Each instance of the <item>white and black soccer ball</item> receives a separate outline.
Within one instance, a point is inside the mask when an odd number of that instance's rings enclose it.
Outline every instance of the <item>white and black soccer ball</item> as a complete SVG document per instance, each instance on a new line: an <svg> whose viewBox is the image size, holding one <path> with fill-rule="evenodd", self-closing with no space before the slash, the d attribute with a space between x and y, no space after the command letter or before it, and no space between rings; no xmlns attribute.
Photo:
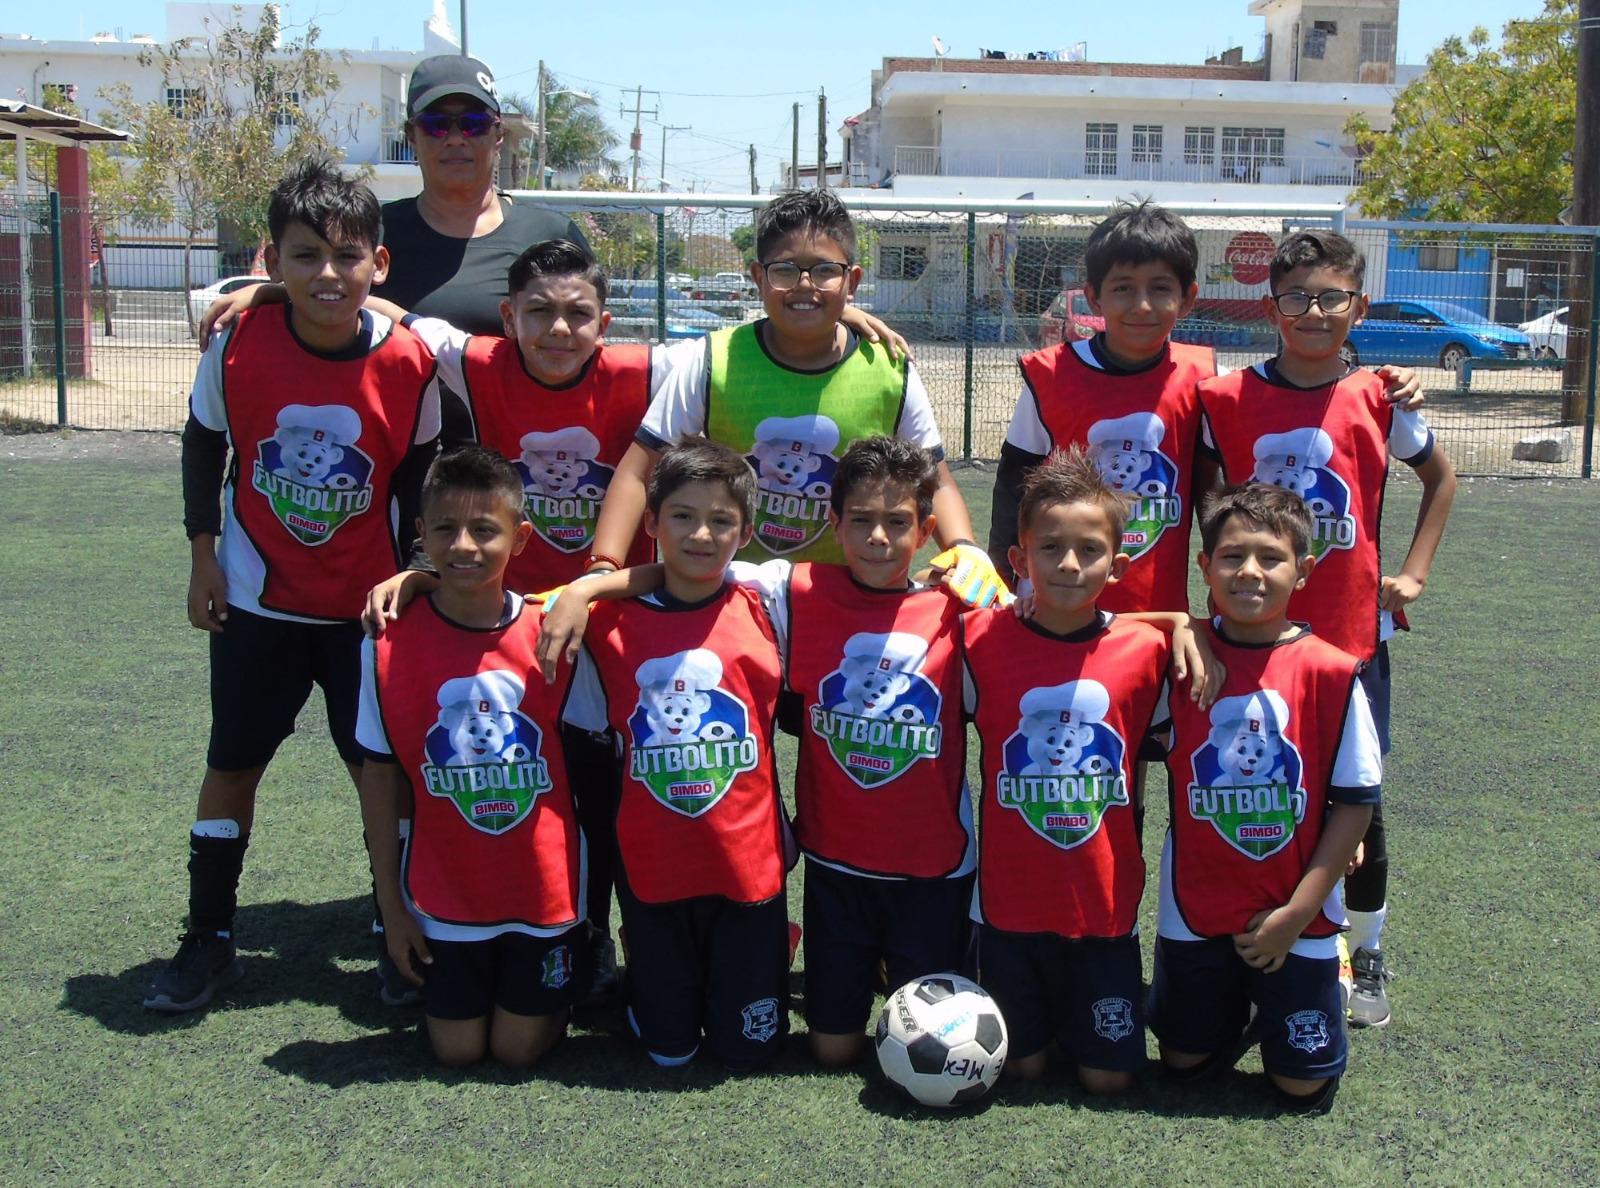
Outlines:
<svg viewBox="0 0 1600 1188"><path fill-rule="evenodd" d="M1004 1021L994 1000L974 982L951 972L916 978L887 997L876 1026L875 1045L880 1066L888 1080L922 1105L943 1108L967 1105L980 1099L999 1078L1009 1044Z"/></svg>

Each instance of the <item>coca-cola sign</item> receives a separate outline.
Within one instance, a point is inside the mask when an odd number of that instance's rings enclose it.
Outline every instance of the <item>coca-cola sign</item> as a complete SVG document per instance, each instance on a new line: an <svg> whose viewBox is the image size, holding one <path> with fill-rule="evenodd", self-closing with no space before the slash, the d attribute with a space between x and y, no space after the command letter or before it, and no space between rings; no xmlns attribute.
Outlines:
<svg viewBox="0 0 1600 1188"><path fill-rule="evenodd" d="M1245 285L1255 285L1266 281L1269 277L1270 265L1276 246L1272 238L1263 232L1244 232L1232 237L1225 250L1224 260L1229 266L1235 282Z"/></svg>

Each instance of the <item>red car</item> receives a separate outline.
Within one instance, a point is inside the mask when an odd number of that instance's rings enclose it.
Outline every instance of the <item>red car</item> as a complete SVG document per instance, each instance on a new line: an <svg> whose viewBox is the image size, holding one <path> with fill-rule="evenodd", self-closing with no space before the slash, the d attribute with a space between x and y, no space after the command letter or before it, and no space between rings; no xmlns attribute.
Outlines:
<svg viewBox="0 0 1600 1188"><path fill-rule="evenodd" d="M1092 311L1083 289L1069 289L1060 292L1040 318L1040 345L1044 346L1090 338L1106 329L1104 319Z"/></svg>

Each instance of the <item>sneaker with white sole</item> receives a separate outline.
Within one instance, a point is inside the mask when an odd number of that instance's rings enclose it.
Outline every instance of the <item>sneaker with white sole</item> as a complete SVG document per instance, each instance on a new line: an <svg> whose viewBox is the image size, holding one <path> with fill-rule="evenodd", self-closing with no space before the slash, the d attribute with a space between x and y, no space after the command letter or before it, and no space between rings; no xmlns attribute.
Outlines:
<svg viewBox="0 0 1600 1188"><path fill-rule="evenodd" d="M1352 1027L1359 1028L1388 1026L1392 1015L1386 992L1386 984L1394 977L1387 969L1381 952L1358 947L1352 955L1354 984L1349 1001L1349 1020Z"/></svg>
<svg viewBox="0 0 1600 1188"><path fill-rule="evenodd" d="M211 931L190 931L183 936L178 951L154 980L143 1002L145 1009L168 1013L180 1013L199 1008L209 1003L216 992L238 981L244 971L237 957L234 940Z"/></svg>

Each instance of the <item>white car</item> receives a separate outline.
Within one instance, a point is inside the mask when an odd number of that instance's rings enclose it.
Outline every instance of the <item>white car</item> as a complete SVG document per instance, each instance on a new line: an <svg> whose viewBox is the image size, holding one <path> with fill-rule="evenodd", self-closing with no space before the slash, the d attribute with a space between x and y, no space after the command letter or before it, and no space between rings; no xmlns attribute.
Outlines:
<svg viewBox="0 0 1600 1188"><path fill-rule="evenodd" d="M204 288L189 291L188 296L189 309L194 320L198 323L212 303L222 296L231 294L239 289L268 281L269 277L262 275L223 278Z"/></svg>
<svg viewBox="0 0 1600 1188"><path fill-rule="evenodd" d="M1536 319L1522 324L1518 327L1529 337L1535 357L1543 359L1566 359L1568 323L1570 307L1560 307Z"/></svg>

